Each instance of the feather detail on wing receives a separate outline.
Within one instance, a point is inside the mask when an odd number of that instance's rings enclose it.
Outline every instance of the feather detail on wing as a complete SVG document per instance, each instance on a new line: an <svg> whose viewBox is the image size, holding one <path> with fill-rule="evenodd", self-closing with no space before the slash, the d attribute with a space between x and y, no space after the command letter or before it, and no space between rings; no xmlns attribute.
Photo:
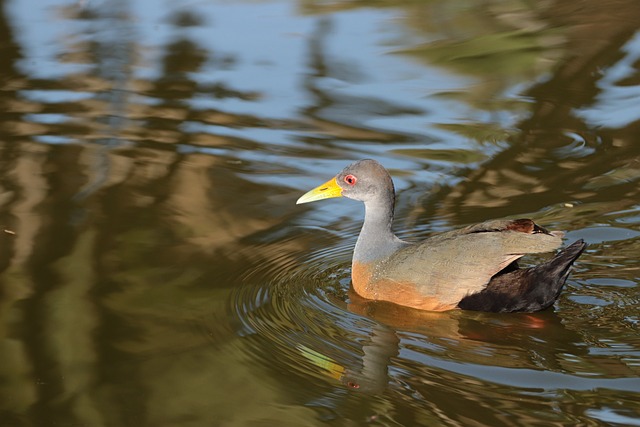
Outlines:
<svg viewBox="0 0 640 427"><path fill-rule="evenodd" d="M455 304L467 295L481 291L494 275L525 254L539 253L552 251L561 246L562 232L550 232L538 226L530 220L513 220L511 221L490 221L463 229L437 235L422 242L399 250L388 259L376 266L372 278L374 282L380 279L414 283L418 291L426 297L433 297L446 304Z"/></svg>

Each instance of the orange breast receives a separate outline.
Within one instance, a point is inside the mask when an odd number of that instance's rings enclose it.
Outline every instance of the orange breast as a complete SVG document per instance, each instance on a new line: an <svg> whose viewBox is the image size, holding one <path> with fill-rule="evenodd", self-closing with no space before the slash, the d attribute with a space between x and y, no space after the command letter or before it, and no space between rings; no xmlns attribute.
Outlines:
<svg viewBox="0 0 640 427"><path fill-rule="evenodd" d="M386 301L401 305L424 310L437 311L443 311L455 309L456 305L441 302L436 296L428 296L420 293L415 283L394 281L388 278L374 278L373 270L372 266L364 263L357 262L353 262L352 267L352 284L355 292L359 295L366 299Z"/></svg>

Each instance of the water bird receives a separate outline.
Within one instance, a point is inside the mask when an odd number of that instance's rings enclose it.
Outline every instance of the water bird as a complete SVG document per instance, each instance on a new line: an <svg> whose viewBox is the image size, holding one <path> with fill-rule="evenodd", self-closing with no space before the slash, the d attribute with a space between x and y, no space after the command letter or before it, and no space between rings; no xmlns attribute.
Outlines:
<svg viewBox="0 0 640 427"><path fill-rule="evenodd" d="M552 305L559 296L573 264L587 246L581 238L545 262L529 268L520 268L517 260L527 254L550 252L561 246L564 233L560 231L549 231L529 219L514 219L492 220L431 236L416 244L399 239L392 231L395 197L393 181L385 168L375 160L365 159L352 163L330 180L304 194L297 200L297 204L337 197L345 197L363 202L365 206L365 217L352 257L351 283L355 292L366 299L385 301L422 310L439 311L458 309L494 312L533 312L543 310Z"/></svg>

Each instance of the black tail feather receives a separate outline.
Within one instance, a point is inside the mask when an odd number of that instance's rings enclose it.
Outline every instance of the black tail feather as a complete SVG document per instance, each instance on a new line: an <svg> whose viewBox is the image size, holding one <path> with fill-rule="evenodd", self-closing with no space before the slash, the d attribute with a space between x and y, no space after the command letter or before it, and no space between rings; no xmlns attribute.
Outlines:
<svg viewBox="0 0 640 427"><path fill-rule="evenodd" d="M570 271L571 266L584 250L587 245L582 239L575 242L561 251L548 261L534 267L504 273L502 272L493 277L485 289L478 293L467 296L460 301L457 307L467 310L498 312L533 312L543 310L552 305L559 296Z"/></svg>

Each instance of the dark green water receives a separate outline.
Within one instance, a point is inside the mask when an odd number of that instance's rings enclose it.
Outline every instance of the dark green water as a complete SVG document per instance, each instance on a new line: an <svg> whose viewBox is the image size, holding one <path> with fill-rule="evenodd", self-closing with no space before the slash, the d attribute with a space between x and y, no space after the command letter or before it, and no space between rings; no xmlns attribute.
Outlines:
<svg viewBox="0 0 640 427"><path fill-rule="evenodd" d="M5 0L0 15L0 426L509 426L640 425L640 9L636 1L315 1ZM492 218L528 216L549 229L567 230L568 243L582 237L589 243L557 304L543 313L498 315L467 312L421 313L364 301L349 293L350 256L362 219L362 205L345 199L295 206L296 198L358 158L376 158L391 170L398 191L396 232L409 240Z"/></svg>

